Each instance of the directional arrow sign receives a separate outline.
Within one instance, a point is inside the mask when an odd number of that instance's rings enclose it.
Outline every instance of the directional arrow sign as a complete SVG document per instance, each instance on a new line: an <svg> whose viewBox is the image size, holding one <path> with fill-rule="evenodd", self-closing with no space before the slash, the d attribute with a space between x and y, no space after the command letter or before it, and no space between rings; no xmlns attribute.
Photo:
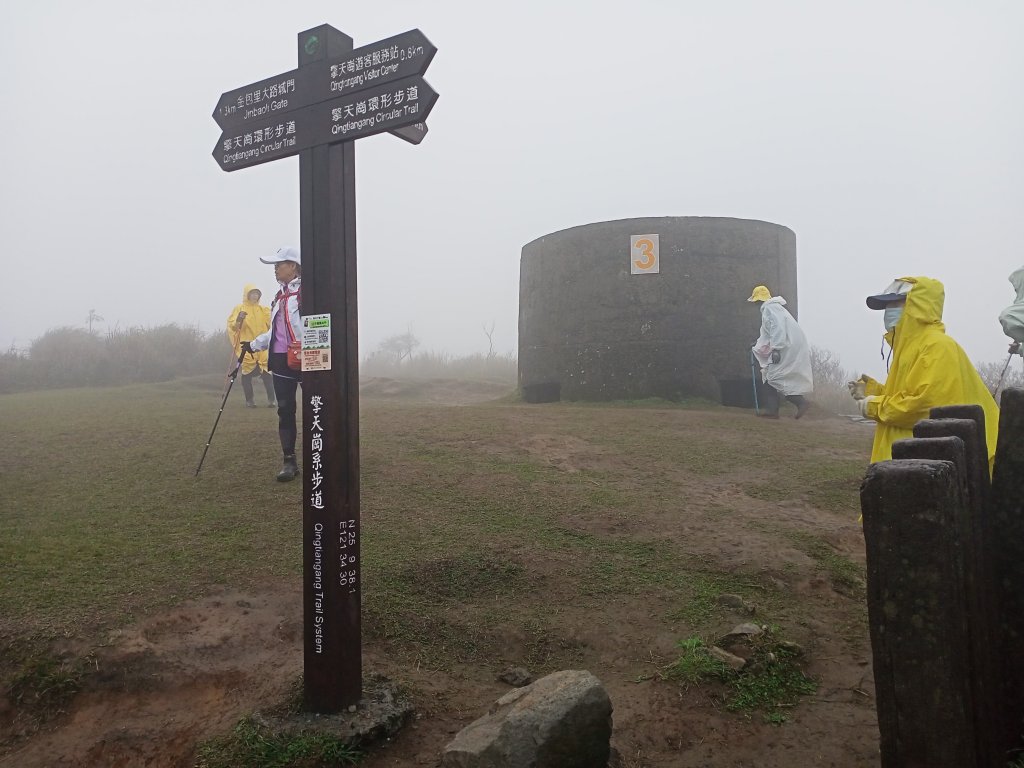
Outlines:
<svg viewBox="0 0 1024 768"><path fill-rule="evenodd" d="M253 129L309 106L363 90L378 88L383 85L425 72L437 50L417 28L404 33L358 48L335 59L299 68L222 94L213 113L214 119L225 133Z"/></svg>
<svg viewBox="0 0 1024 768"><path fill-rule="evenodd" d="M238 133L222 133L213 153L214 158L226 172L294 155L312 145L308 138L311 132L310 121L310 109L306 109L281 115L278 119L268 119L257 127L249 126L241 128Z"/></svg>
<svg viewBox="0 0 1024 768"><path fill-rule="evenodd" d="M314 102L314 91L321 90L314 87L315 70L311 67L304 69L296 69L222 94L213 116L223 131L264 124L286 113L295 111Z"/></svg>
<svg viewBox="0 0 1024 768"><path fill-rule="evenodd" d="M338 141L354 139L402 128L424 121L439 96L421 76L415 76L356 92L345 97L315 105L311 109L314 113L314 128L313 145L333 143Z"/></svg>
<svg viewBox="0 0 1024 768"><path fill-rule="evenodd" d="M326 65L329 77L329 97L347 94L416 75L424 74L437 50L417 28L393 37L359 48L339 58L328 61Z"/></svg>
<svg viewBox="0 0 1024 768"><path fill-rule="evenodd" d="M427 132L428 128L425 123L421 122L401 128L391 129L390 133L412 144L417 145L421 143Z"/></svg>
<svg viewBox="0 0 1024 768"><path fill-rule="evenodd" d="M237 131L223 132L212 155L226 172L294 155L310 147L350 140L410 126L424 121L439 96L420 75L364 89L342 97L276 116L272 114L261 123L243 127Z"/></svg>

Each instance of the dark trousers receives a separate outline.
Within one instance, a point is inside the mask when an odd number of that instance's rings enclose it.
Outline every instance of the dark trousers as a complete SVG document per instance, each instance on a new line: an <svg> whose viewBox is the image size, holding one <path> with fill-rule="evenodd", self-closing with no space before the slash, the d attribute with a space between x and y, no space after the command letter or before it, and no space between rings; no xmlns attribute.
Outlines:
<svg viewBox="0 0 1024 768"><path fill-rule="evenodd" d="M249 403L254 403L254 394L252 380L255 376L260 376L264 385L267 397L269 403L273 403L275 399L275 392L272 374L268 371L263 371L257 367L250 374L241 374L241 383L246 402Z"/></svg>
<svg viewBox="0 0 1024 768"><path fill-rule="evenodd" d="M295 445L297 436L296 419L296 391L301 379L301 371L295 371L287 366L287 354L271 352L269 356L269 368L273 375L273 383L278 405L279 433L282 450L285 456L291 456L295 454Z"/></svg>
<svg viewBox="0 0 1024 768"><path fill-rule="evenodd" d="M780 393L768 384L763 384L759 389L761 400L761 410L766 413L774 415L778 415L780 406ZM806 402L806 398L802 395L785 395L785 399L794 405L799 409Z"/></svg>

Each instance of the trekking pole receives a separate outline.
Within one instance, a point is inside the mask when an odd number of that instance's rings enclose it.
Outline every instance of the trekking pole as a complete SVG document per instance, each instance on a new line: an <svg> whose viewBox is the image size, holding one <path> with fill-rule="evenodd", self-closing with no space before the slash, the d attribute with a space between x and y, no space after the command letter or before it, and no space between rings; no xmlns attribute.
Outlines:
<svg viewBox="0 0 1024 768"><path fill-rule="evenodd" d="M243 350L238 358L236 368L229 374L229 382L211 432L196 470L195 477L198 477L200 471L208 451L227 400L234 382L241 367L247 350Z"/></svg>
<svg viewBox="0 0 1024 768"><path fill-rule="evenodd" d="M756 358L751 350L751 363L752 377L753 393L755 408L755 414L759 417L759 406L757 393L756 370Z"/></svg>
<svg viewBox="0 0 1024 768"><path fill-rule="evenodd" d="M993 398L998 398L998 394L1003 382L1010 363L1015 353L1011 352L1001 373L996 386L993 392Z"/></svg>

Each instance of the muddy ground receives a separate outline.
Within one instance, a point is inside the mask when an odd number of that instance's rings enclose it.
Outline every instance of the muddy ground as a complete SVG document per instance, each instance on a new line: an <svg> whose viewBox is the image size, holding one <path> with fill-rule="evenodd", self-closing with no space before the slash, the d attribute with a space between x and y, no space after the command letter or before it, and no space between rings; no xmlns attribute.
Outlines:
<svg viewBox="0 0 1024 768"><path fill-rule="evenodd" d="M747 522L763 519L813 530L846 559L863 564L863 544L855 517L824 512L804 502L774 502L747 497L741 489L749 478L740 468L708 478L686 477L688 513L646 523L671 529L688 552L713 558L719 567L757 573L764 582L807 608L788 636L806 648L806 671L819 681L818 692L790 710L783 726L725 711L718 692L705 686L687 686L663 679L659 672L674 658L679 632L664 621L671 608L658 599L611 601L599 615L558 593L556 579L530 599L548 604L559 629L562 666L590 670L606 685L614 706L614 744L627 768L777 768L878 766L878 741L870 651L861 595L837 588L821 571L781 550L771 531ZM77 647L71 638L63 651L91 654L92 671L65 713L28 737L10 742L0 766L26 768L49 766L144 766L158 768L194 766L199 741L228 732L241 716L280 704L294 689L302 666L301 584L287 580L240 592L225 586L209 597L185 603L114 632L102 648ZM380 673L408 688L416 705L416 719L393 741L370 751L361 764L367 768L437 765L443 746L509 688L496 674L527 657L527 647L536 642L510 622L491 658L437 668L415 663L370 632L364 644L364 671ZM530 410L520 429L487 436L480 449L496 456L505 452L529 455L568 472L589 464L614 469L616 456L570 434L543 431L544 415L533 423ZM363 391L366 399L412 397L446 408L496 396L487 386L410 392L398 382L376 381ZM817 415L798 427L834 436L839 451L865 451L866 427L840 418ZM0 723L9 737L19 727L17 714L8 700L0 703ZM525 569L543 573L548 566L524 550L516 554ZM573 524L602 531L609 522L581 517ZM702 506L735 511L728 520L700 513ZM792 420L779 426L784 440L800 439ZM719 616L721 628L749 619L743 614ZM699 428L701 415L693 411L693 424ZM735 419L752 417L738 410Z"/></svg>

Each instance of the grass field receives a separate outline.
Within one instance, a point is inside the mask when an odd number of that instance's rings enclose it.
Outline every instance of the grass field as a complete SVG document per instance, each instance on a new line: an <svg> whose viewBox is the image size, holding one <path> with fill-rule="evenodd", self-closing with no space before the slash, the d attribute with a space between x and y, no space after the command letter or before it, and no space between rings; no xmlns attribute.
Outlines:
<svg viewBox="0 0 1024 768"><path fill-rule="evenodd" d="M705 402L524 405L509 398L461 406L439 405L409 398L364 397L361 410L364 643L412 679L417 669L466 680L472 670L510 661L528 665L535 674L584 664L598 674L604 662L620 677L663 679L677 641L712 637L732 620L718 597L734 593L757 606L758 618L800 644L846 654L852 668L867 654L857 493L871 432L837 418L767 421ZM279 459L274 411L242 408L233 391L199 478L193 475L221 399L220 382L211 377L127 387L16 394L1 397L0 498L0 648L6 651L0 672L10 702L29 706L32 685L66 692L36 717L41 722L75 706L73 692L87 683L89 654L111 643L112 632L227 588L253 594L300 580L300 485L273 482ZM619 645L628 661L611 663Z"/></svg>

